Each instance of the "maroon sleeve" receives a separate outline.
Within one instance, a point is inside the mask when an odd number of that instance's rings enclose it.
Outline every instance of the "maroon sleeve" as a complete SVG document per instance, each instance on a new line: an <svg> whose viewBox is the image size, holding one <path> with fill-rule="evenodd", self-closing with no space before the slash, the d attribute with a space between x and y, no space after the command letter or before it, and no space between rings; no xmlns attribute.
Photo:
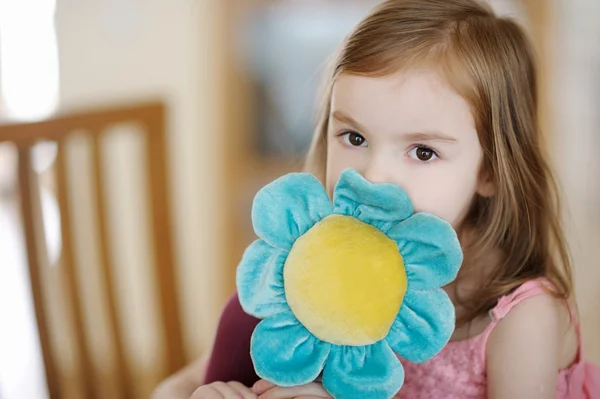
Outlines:
<svg viewBox="0 0 600 399"><path fill-rule="evenodd" d="M250 342L251 336L259 320L245 313L242 308L236 292L229 300L222 313L218 327L212 353L209 361L205 378L205 384L217 381L238 381L250 388L259 378L255 372L250 353Z"/></svg>

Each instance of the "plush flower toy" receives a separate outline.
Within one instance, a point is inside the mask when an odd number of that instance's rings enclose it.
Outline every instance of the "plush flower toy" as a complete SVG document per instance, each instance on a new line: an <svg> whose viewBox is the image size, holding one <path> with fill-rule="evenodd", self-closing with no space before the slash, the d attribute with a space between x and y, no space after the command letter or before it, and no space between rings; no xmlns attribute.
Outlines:
<svg viewBox="0 0 600 399"><path fill-rule="evenodd" d="M371 184L353 169L342 172L333 194L333 204L320 182L310 174L289 174L265 186L255 197L252 213L253 227L259 239L247 248L237 271L238 295L244 311L262 320L255 329L251 341L251 355L257 375L280 386L297 386L321 379L325 389L336 399L385 399L393 397L403 386L404 372L398 356L412 362L423 362L438 354L448 341L455 327L454 307L441 287L454 280L462 260L462 252L455 232L447 222L427 213L415 213L406 191L394 184Z"/></svg>

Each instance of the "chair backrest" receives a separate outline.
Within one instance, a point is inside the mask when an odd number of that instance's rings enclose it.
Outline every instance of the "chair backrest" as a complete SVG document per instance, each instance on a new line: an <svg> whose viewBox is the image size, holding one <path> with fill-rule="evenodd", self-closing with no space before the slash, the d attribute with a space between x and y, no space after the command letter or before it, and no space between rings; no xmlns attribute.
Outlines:
<svg viewBox="0 0 600 399"><path fill-rule="evenodd" d="M149 212L149 246L155 290L157 326L162 341L156 366L161 377L176 371L184 365L184 354L176 289L176 279L172 246L172 220L169 215L169 199L167 181L165 137L165 108L160 102L133 106L69 114L40 122L0 125L0 142L12 142L18 149L18 166L19 198L34 308L49 392L52 399L72 397L98 398L107 396L101 388L110 374L114 388L109 397L134 398L142 395L135 385L135 363L129 354L123 330L124 318L119 299L124 295L115 272L114 257L110 234L110 222L115 220L107 216L107 196L106 161L106 146L102 145L105 133L114 125L135 123L144 137L144 170L143 179L148 192L144 196ZM82 286L82 270L76 251L77 232L73 232L74 210L73 196L69 194L73 184L73 164L68 162L68 141L74 135L85 135L90 150L87 154L91 168L90 184L93 189L93 206L95 225L88 227L94 230L97 243L97 269L91 283L103 293L106 321L92 330L101 334L110 344L107 349L113 353L108 364L99 362L94 358L96 341L86 325L87 309L84 305L88 289ZM58 267L49 267L40 195L39 175L35 172L32 162L32 148L40 141L56 142L57 154L53 169L56 195L60 216L60 235L63 240ZM64 333L67 328L71 349L66 354L57 343L57 323ZM67 317L58 323L50 308L54 300ZM76 366L65 372L65 357L69 357ZM60 294L62 300L53 298Z"/></svg>

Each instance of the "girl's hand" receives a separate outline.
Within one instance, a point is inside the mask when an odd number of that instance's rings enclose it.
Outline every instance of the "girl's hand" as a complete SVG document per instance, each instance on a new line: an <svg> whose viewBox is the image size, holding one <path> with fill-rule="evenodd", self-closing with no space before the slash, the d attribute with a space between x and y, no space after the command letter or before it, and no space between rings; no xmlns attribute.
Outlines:
<svg viewBox="0 0 600 399"><path fill-rule="evenodd" d="M252 391L257 394L259 399L332 399L332 398L323 387L320 383L315 382L300 386L287 388L277 386L265 380L260 380L252 387Z"/></svg>
<svg viewBox="0 0 600 399"><path fill-rule="evenodd" d="M192 395L189 399L256 399L257 395L249 388L238 382L233 381L228 383L220 382L216 382L199 387Z"/></svg>

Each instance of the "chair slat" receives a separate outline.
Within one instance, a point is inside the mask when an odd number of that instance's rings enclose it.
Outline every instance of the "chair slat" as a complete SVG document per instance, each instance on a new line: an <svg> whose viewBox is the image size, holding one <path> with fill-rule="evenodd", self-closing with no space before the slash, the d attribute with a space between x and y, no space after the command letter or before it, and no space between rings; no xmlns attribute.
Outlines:
<svg viewBox="0 0 600 399"><path fill-rule="evenodd" d="M104 292L108 302L107 306L109 314L109 321L110 325L108 330L114 345L116 358L115 373L120 390L119 394L121 398L129 398L133 397L131 372L126 361L124 346L118 314L118 307L116 297L116 291L114 283L112 259L110 255L108 240L108 231L105 204L104 176L102 166L101 141L98 134L93 134L92 146L93 150L92 155L93 159L94 183L96 199L98 222L100 251L99 254L99 263L101 268L102 284Z"/></svg>
<svg viewBox="0 0 600 399"><path fill-rule="evenodd" d="M167 371L172 373L182 368L185 364L179 309L175 289L177 285L175 272L172 266L173 258L173 251L171 239L173 229L172 220L169 216L169 206L165 151L166 147L164 142L165 120L164 110L155 113L145 121L144 126L148 133L148 140L146 160L147 164L146 170L147 180L150 188L149 199L151 203L153 230L153 246L155 253L156 278L159 283L159 290L163 332L166 341Z"/></svg>
<svg viewBox="0 0 600 399"><path fill-rule="evenodd" d="M40 250L40 242L45 242L43 229L40 224L36 223L35 210L38 209L38 216L41 211L38 182L36 174L32 167L31 156L31 149L27 147L19 147L18 164L18 176L21 201L20 205L27 252L29 277L38 331L48 390L50 399L59 399L61 396L55 358L51 347L48 322L48 311L43 296L44 291L40 269L40 254L47 252Z"/></svg>
<svg viewBox="0 0 600 399"><path fill-rule="evenodd" d="M93 369L84 322L83 311L80 300L80 293L78 288L79 274L74 262L73 245L71 230L71 219L68 188L68 167L65 157L66 146L63 142L59 142L56 160L56 171L57 197L59 205L62 243L61 264L62 270L62 276L64 280L73 323L75 342L81 375L80 377L86 397L92 399L97 396L94 387Z"/></svg>

